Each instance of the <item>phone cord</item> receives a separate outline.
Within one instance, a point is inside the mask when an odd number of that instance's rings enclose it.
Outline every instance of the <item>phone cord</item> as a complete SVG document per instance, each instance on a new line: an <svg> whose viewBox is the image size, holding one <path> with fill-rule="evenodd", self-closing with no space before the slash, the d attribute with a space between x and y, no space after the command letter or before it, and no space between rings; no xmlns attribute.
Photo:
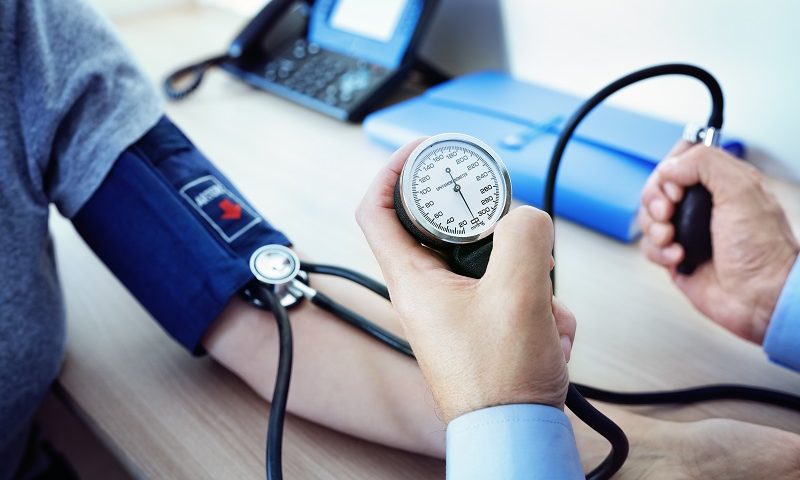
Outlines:
<svg viewBox="0 0 800 480"><path fill-rule="evenodd" d="M219 65L230 58L226 55L221 55L206 59L201 61L178 69L166 77L162 85L165 95L170 99L174 101L182 100L197 89L201 83L206 72L211 68Z"/></svg>

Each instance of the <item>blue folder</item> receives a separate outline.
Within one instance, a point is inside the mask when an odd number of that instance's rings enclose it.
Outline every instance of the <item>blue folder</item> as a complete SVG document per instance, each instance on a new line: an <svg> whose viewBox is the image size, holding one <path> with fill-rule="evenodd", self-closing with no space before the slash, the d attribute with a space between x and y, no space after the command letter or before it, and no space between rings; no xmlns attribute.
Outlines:
<svg viewBox="0 0 800 480"><path fill-rule="evenodd" d="M495 72L481 72L463 76L430 89L423 95L373 113L364 120L365 131L372 139L394 148L421 136L447 132L465 133L481 139L497 151L509 168L515 199L541 207L547 166L561 128L584 100L555 90L515 80L506 74ZM665 156L684 131L682 125L602 104L584 120L566 150L559 172L554 207L559 215L623 241L633 241L639 234L636 221L641 189L657 162Z"/></svg>

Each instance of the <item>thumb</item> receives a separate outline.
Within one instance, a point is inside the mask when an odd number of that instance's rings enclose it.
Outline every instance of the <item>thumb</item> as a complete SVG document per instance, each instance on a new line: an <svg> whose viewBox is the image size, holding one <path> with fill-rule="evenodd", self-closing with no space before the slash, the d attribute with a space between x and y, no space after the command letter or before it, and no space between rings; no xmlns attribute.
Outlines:
<svg viewBox="0 0 800 480"><path fill-rule="evenodd" d="M530 285L534 288L543 292L550 298L551 292L549 273L553 265L552 253L554 238L553 220L545 212L528 206L522 206L513 210L498 223L494 233L492 251L486 273L481 283L509 285ZM546 282L548 288L543 288Z"/></svg>

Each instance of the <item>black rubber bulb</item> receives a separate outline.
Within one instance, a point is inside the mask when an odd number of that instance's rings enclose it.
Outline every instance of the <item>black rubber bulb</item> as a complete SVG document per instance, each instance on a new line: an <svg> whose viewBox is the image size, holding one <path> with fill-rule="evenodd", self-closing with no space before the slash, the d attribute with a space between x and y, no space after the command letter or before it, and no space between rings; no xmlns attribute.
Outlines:
<svg viewBox="0 0 800 480"><path fill-rule="evenodd" d="M682 201L678 204L672 220L675 230L675 241L683 247L685 254L684 260L677 267L678 272L685 275L691 275L702 264L712 257L711 226L712 194L700 183L687 189Z"/></svg>

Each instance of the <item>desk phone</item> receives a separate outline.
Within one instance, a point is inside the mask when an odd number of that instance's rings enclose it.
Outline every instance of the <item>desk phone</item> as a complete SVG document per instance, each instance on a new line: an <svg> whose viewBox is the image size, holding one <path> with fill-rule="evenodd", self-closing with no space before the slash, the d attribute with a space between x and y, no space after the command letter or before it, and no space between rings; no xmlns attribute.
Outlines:
<svg viewBox="0 0 800 480"><path fill-rule="evenodd" d="M211 66L218 66L251 85L341 120L359 121L382 101L404 79L416 62L415 51L419 39L432 14L436 0L318 0L311 2L300 0L271 0L242 31L229 47L227 54L204 61L177 71L165 81L165 90L172 99L182 99L199 85L203 72ZM177 90L174 85L183 76L194 75L187 89Z"/></svg>

